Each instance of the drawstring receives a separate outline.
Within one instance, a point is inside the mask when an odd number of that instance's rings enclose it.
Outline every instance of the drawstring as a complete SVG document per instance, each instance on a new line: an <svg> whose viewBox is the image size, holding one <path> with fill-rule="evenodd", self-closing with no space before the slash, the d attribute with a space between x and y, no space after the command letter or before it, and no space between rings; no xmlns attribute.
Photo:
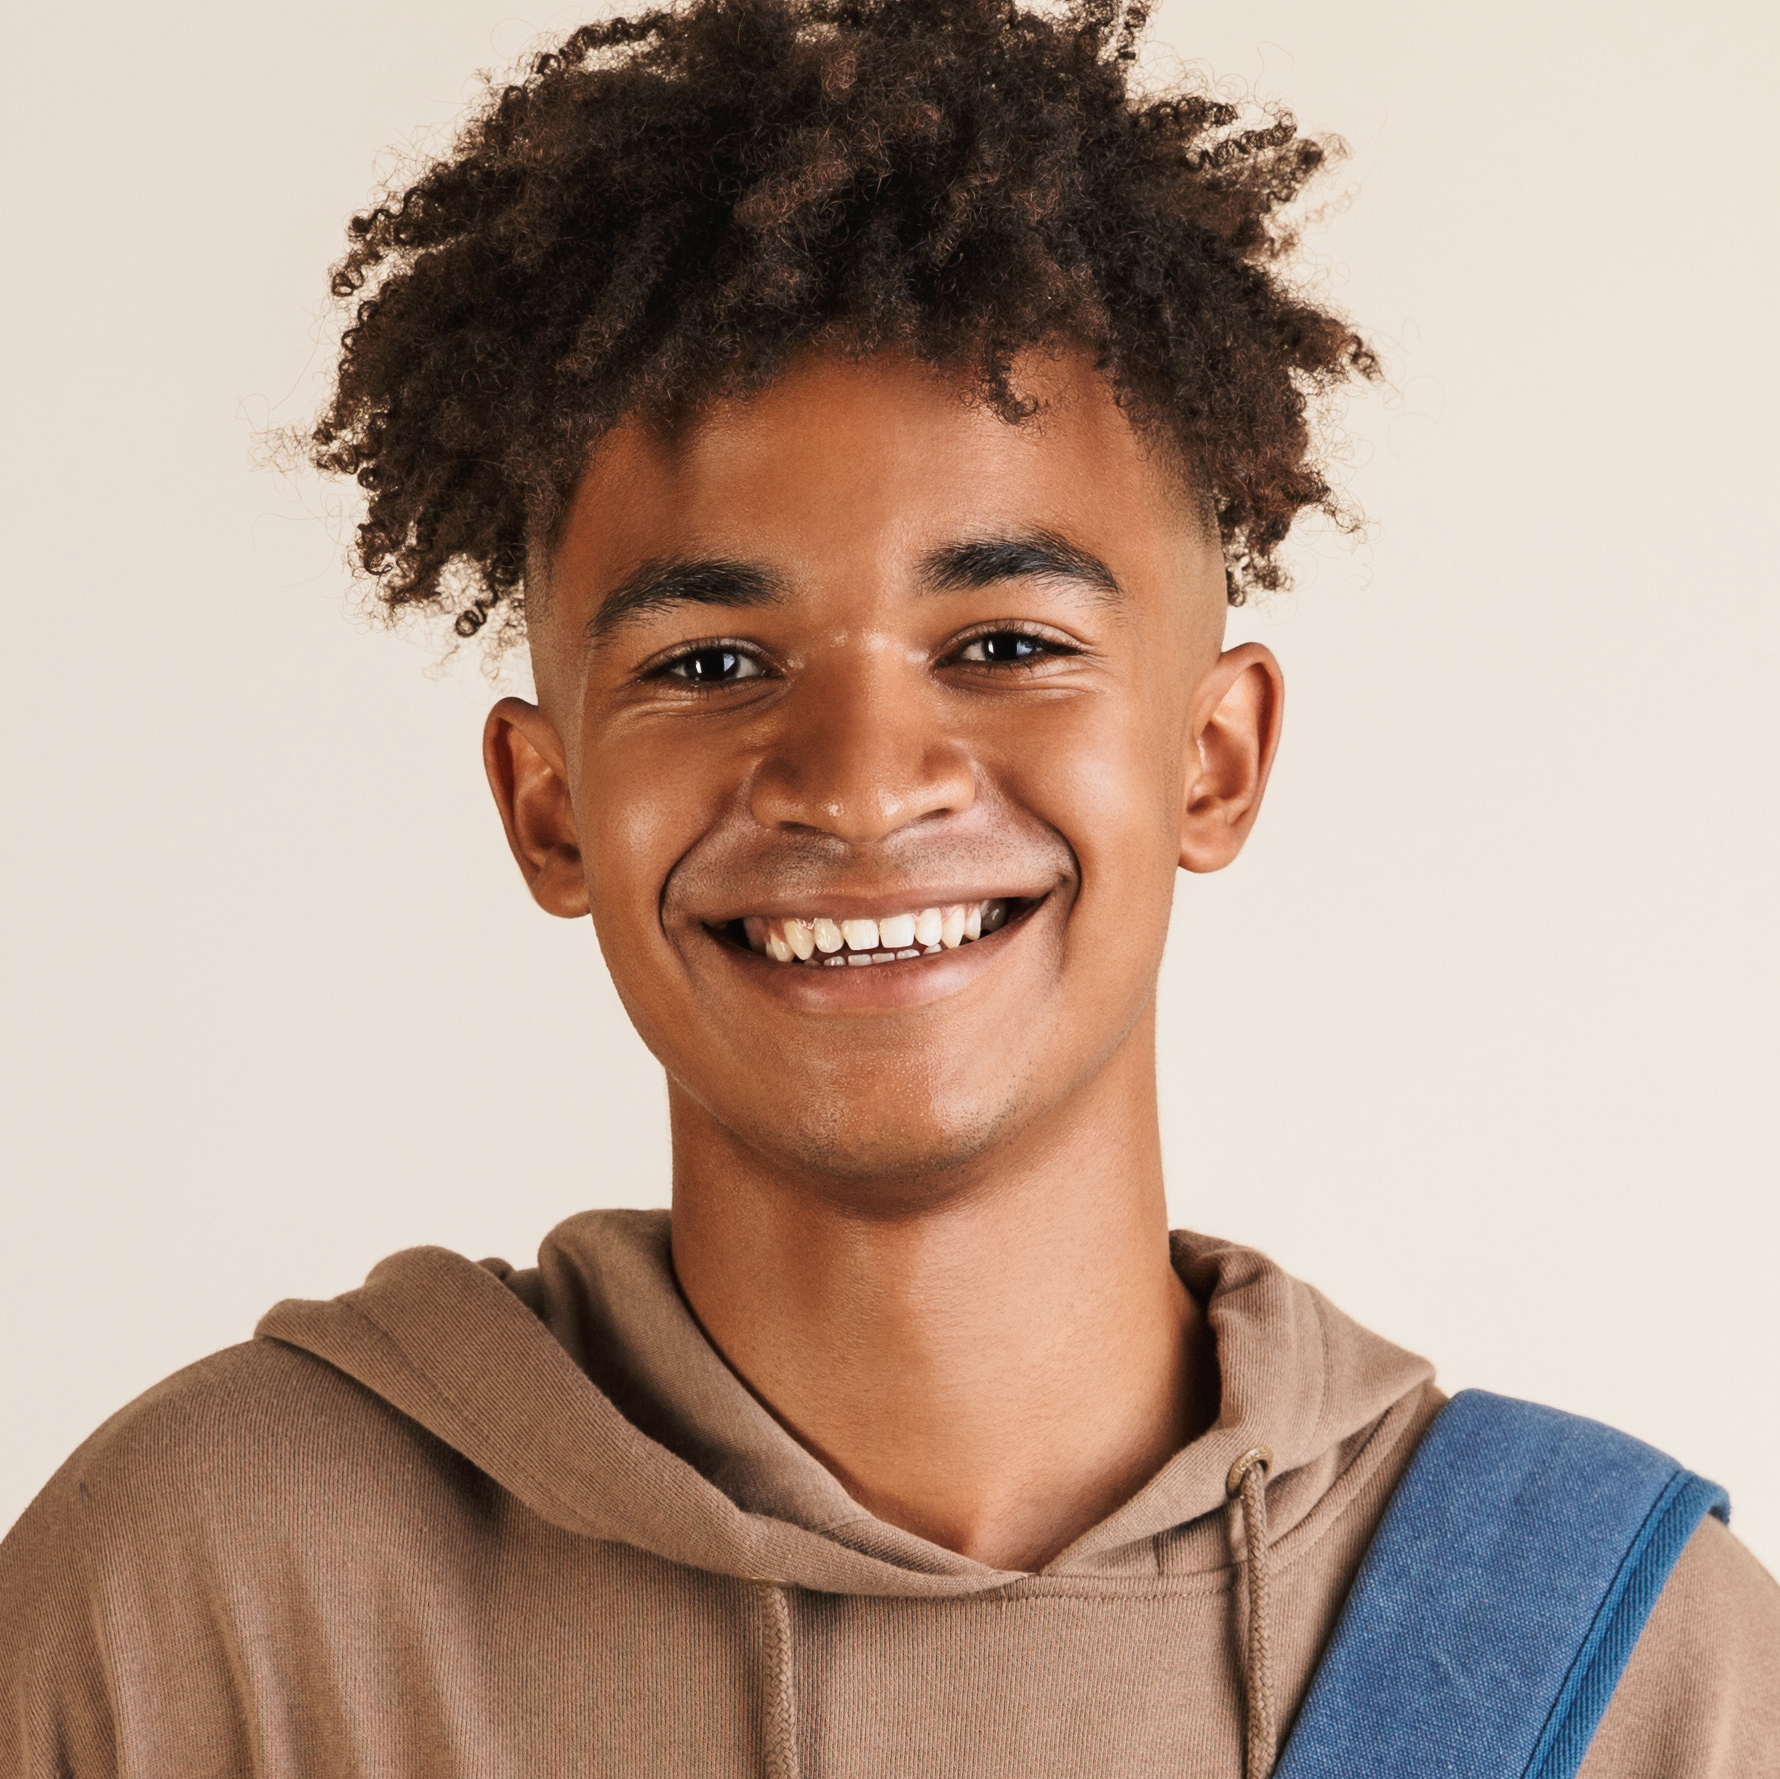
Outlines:
<svg viewBox="0 0 1780 1779"><path fill-rule="evenodd" d="M1248 1599L1247 1644L1245 1654L1245 1754L1244 1779L1269 1779L1275 1760L1277 1733L1270 1669L1268 1634L1268 1566L1266 1481L1274 1456L1268 1447L1258 1446L1243 1453L1231 1467L1227 1482L1233 1531L1236 1506L1240 1503L1245 1534Z"/></svg>
<svg viewBox="0 0 1780 1779"><path fill-rule="evenodd" d="M762 1732L766 1779L799 1779L800 1770L790 1602L787 1589L780 1584L755 1583L749 1589L760 1608L764 1644Z"/></svg>

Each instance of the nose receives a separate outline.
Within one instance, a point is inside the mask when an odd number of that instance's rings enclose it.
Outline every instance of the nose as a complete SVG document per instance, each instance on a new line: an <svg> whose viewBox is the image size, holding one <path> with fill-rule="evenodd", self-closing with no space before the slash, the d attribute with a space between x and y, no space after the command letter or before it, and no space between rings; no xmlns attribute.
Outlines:
<svg viewBox="0 0 1780 1779"><path fill-rule="evenodd" d="M924 818L967 810L976 797L975 773L969 749L946 725L944 707L922 664L890 662L876 651L862 651L858 659L804 679L780 705L778 728L754 775L750 794L754 818L766 827L811 829L854 844L870 844Z"/></svg>

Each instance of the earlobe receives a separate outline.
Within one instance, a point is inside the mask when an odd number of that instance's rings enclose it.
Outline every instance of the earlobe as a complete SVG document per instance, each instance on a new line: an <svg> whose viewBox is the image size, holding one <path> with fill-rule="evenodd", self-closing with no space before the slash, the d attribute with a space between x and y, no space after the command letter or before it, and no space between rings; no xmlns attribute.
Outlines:
<svg viewBox="0 0 1780 1779"><path fill-rule="evenodd" d="M554 728L536 706L516 698L504 698L490 712L484 728L483 753L486 772L512 851L535 901L548 912L563 918L581 918L590 912L581 851L562 746Z"/></svg>
<svg viewBox="0 0 1780 1779"><path fill-rule="evenodd" d="M1197 692L1189 731L1181 827L1180 865L1189 871L1208 872L1223 868L1237 856L1256 818L1278 745L1283 709L1283 677L1275 657L1262 645L1249 643L1222 653Z"/></svg>

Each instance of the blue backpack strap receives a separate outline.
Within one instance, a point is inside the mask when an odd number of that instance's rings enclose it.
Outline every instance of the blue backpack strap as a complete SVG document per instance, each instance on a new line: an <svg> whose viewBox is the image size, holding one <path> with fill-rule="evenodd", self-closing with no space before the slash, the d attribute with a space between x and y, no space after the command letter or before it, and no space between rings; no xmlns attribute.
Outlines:
<svg viewBox="0 0 1780 1779"><path fill-rule="evenodd" d="M1391 1499L1274 1774L1280 1779L1573 1779L1644 1624L1685 1543L1708 1511L1728 1521L1727 1495L1647 1445L1590 1420L1479 1391L1463 1391L1438 1415Z"/></svg>

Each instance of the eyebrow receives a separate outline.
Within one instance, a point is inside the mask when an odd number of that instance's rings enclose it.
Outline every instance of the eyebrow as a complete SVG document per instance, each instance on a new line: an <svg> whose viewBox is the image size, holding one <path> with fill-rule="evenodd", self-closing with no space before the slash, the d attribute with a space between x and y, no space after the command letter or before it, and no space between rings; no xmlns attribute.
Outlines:
<svg viewBox="0 0 1780 1779"><path fill-rule="evenodd" d="M783 578L760 565L723 558L655 558L642 563L607 595L583 633L589 642L598 643L629 622L674 606L689 604L741 608L771 605L787 596ZM920 566L919 581L928 592L978 590L1006 580L1040 578L1084 583L1109 599L1123 599L1124 589L1103 561L1052 532L1042 530L1006 536L958 541L931 552Z"/></svg>
<svg viewBox="0 0 1780 1779"><path fill-rule="evenodd" d="M599 642L623 625L657 611L684 604L747 608L771 604L785 597L785 585L777 575L757 565L720 558L654 559L644 562L606 596L584 633L589 642Z"/></svg>
<svg viewBox="0 0 1780 1779"><path fill-rule="evenodd" d="M927 557L920 577L928 589L939 592L984 588L1004 580L1037 578L1074 581L1091 587L1109 600L1123 599L1124 588L1103 561L1052 532L1040 530L1001 537L965 541L941 547Z"/></svg>

